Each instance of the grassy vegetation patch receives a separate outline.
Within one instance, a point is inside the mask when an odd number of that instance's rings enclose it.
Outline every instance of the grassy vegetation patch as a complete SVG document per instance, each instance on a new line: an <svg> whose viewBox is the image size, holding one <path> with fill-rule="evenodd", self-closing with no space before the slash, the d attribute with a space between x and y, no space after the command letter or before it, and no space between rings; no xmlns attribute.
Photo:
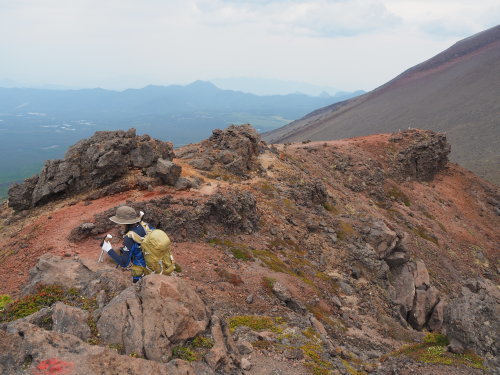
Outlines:
<svg viewBox="0 0 500 375"><path fill-rule="evenodd" d="M393 185L386 194L386 196L390 199L392 199L401 202L406 206L409 207L411 206L411 202L408 196L395 186Z"/></svg>
<svg viewBox="0 0 500 375"><path fill-rule="evenodd" d="M276 238L271 241L268 246L269 249L279 249L292 250L299 253L303 253L303 252L301 248L295 241Z"/></svg>
<svg viewBox="0 0 500 375"><path fill-rule="evenodd" d="M11 297L8 295L0 295L0 310L3 310L7 304L11 303L13 301Z"/></svg>
<svg viewBox="0 0 500 375"><path fill-rule="evenodd" d="M248 327L257 332L264 331L270 331L279 334L283 332L283 325L286 324L285 320L280 317L259 316L253 315L248 315L244 316L234 316L228 319L228 322L230 330L233 331L240 326L244 326Z"/></svg>
<svg viewBox="0 0 500 375"><path fill-rule="evenodd" d="M233 255L237 259L245 261L249 261L254 259L251 251L246 245L233 242L227 239L220 239L216 238L214 239L210 239L208 242L213 245L217 245L222 246L228 249Z"/></svg>
<svg viewBox="0 0 500 375"><path fill-rule="evenodd" d="M50 307L53 303L65 300L65 292L61 287L54 285L39 285L37 289L36 293L28 295L5 306L4 310L0 314L0 322L7 322L26 317L36 312L45 307Z"/></svg>
<svg viewBox="0 0 500 375"><path fill-rule="evenodd" d="M350 223L345 222L341 221L338 226L336 233L339 240L345 240L357 234L357 232Z"/></svg>
<svg viewBox="0 0 500 375"><path fill-rule="evenodd" d="M262 280L262 285L264 289L265 290L269 293L272 293L272 290L274 285L276 281L276 279L268 277L263 277Z"/></svg>
<svg viewBox="0 0 500 375"><path fill-rule="evenodd" d="M424 339L422 343L407 345L392 353L388 354L388 356L397 356L404 355L421 362L456 366L463 365L474 368L485 369L482 359L474 353L470 352L470 351L463 354L457 354L446 351L446 347L449 343L448 338L442 334L430 333Z"/></svg>
<svg viewBox="0 0 500 375"><path fill-rule="evenodd" d="M79 290L72 288L66 290L58 285L45 285L41 284L36 287L36 292L23 297L14 301L10 300L0 312L0 323L9 322L26 317L46 307L49 307L57 302L62 302L67 305L75 307L91 312L97 309L98 305L95 297L84 297ZM90 344L95 345L100 344L100 339L95 320L90 313L86 322L91 332L91 337L86 341ZM52 319L49 315L41 322L41 326L47 329L51 329L53 323Z"/></svg>
<svg viewBox="0 0 500 375"><path fill-rule="evenodd" d="M325 203L323 206L325 209L333 214L337 214L339 213L339 209L333 205L329 203Z"/></svg>
<svg viewBox="0 0 500 375"><path fill-rule="evenodd" d="M277 192L277 188L269 182L267 181L265 181L255 185L255 189L261 192L267 196L271 198L273 198L274 197L276 192Z"/></svg>
<svg viewBox="0 0 500 375"><path fill-rule="evenodd" d="M437 237L432 234L428 233L426 229L422 226L418 226L412 229L412 231L417 235L422 238L435 244L439 246L439 242L437 238Z"/></svg>
<svg viewBox="0 0 500 375"><path fill-rule="evenodd" d="M214 345L214 341L212 338L205 336L198 336L193 339L187 342L183 345L175 346L172 350L172 358L176 358L184 360L189 362L202 360L203 358Z"/></svg>

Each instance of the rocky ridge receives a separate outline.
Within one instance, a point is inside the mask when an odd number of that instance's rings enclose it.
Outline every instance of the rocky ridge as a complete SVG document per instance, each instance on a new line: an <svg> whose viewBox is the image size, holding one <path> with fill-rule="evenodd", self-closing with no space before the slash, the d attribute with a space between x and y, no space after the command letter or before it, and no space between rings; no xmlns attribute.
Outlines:
<svg viewBox="0 0 500 375"><path fill-rule="evenodd" d="M164 167L134 167L100 190L90 189L82 196L51 194L52 203L28 212L15 205L3 208L1 219L22 229L6 227L3 245L14 253L0 253L0 260L6 267L35 266L28 277L13 275L25 289L18 296L35 296L40 285L59 285L96 302L85 310L72 299L64 299L22 319L2 324L2 372L22 373L52 365L46 361L53 357L69 368L91 368L96 373L139 372L141 368L160 373L240 373L261 374L354 373L400 374L477 374L498 370L498 352L491 334L498 325L498 274L497 251L498 189L447 161L449 147L443 134L416 130L342 141L266 146L250 126L234 127L216 131L208 140L180 149L173 155L155 160L177 166L172 174L157 172ZM144 220L167 231L174 241L174 254L182 269L175 277L151 276L132 286L128 275L107 264L96 264L96 244L108 230L113 233L119 246L119 235L107 218L123 202L146 212ZM26 234L40 235L54 226L59 232L42 244ZM15 295L17 286L2 282L2 290ZM37 254L19 263L17 254ZM402 345L412 341L413 352L405 352ZM177 176L175 184L161 176ZM484 362L477 361L471 351L481 356ZM59 217L67 222L61 227Z"/></svg>

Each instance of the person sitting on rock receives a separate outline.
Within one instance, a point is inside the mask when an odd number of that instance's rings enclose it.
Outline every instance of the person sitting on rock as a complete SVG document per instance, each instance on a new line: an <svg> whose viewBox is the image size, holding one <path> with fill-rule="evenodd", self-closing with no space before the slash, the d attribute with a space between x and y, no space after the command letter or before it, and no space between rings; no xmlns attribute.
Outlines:
<svg viewBox="0 0 500 375"><path fill-rule="evenodd" d="M102 249L121 267L128 267L130 263L143 269L146 268L146 262L139 242L134 241L134 234L142 238L146 236L146 229L143 227L146 226L153 230L148 224L141 221L143 213L138 216L136 212L132 207L126 206L121 206L117 208L115 215L109 218L112 222L123 226L124 240L123 246L121 249L121 254L118 254L113 248L109 241L103 241ZM143 275L134 275L134 268L132 265L133 277L133 282L135 283L141 279Z"/></svg>

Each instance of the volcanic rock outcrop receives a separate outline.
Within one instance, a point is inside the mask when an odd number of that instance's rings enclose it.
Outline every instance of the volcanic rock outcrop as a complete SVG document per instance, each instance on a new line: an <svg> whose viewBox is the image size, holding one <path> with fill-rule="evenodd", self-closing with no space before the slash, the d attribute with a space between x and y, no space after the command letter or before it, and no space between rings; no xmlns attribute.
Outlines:
<svg viewBox="0 0 500 375"><path fill-rule="evenodd" d="M238 126L232 125L223 130L216 129L209 138L198 145L191 145L187 147L176 156L188 160L190 165L197 169L205 171L213 171L219 165L221 169L242 177L246 177L249 172L258 169L260 165L257 159L258 155L261 154L265 147L264 143L254 128L247 124Z"/></svg>
<svg viewBox="0 0 500 375"><path fill-rule="evenodd" d="M9 189L9 206L18 211L28 209L68 195L76 194L106 186L124 176L132 169L137 169L159 178L167 184L174 185L180 174L180 168L170 162L174 156L172 144L153 139L147 135L137 136L134 128L127 131L115 131L97 132L91 138L82 140L70 148L62 160L48 160L40 174L28 179L23 183L14 185Z"/></svg>
<svg viewBox="0 0 500 375"><path fill-rule="evenodd" d="M392 142L401 142L403 146L396 156L397 162L395 166L396 171L399 173L401 178L408 178L415 179L419 181L431 181L434 175L445 168L451 148L444 134L430 131L408 130L394 136L389 140Z"/></svg>

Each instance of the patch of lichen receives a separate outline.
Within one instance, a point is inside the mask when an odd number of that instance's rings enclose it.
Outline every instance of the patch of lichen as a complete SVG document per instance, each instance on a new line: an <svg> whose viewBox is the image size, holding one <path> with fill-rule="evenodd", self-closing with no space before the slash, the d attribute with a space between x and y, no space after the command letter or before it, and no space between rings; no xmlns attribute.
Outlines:
<svg viewBox="0 0 500 375"><path fill-rule="evenodd" d="M388 356L399 356L404 355L421 362L456 366L463 365L474 368L485 369L482 359L474 353L470 351L460 354L448 352L446 348L449 342L447 337L441 334L431 333L424 338L423 342L404 346L398 350L387 355Z"/></svg>
<svg viewBox="0 0 500 375"><path fill-rule="evenodd" d="M109 348L114 350L118 352L118 353L122 355L125 354L125 349L123 345L124 344L120 344L114 343L108 345Z"/></svg>
<svg viewBox="0 0 500 375"><path fill-rule="evenodd" d="M252 315L245 315L243 316L235 316L231 317L227 320L230 330L234 331L237 327L244 326L248 327L257 332L264 331L270 331L278 334L282 333L286 322L283 318L279 317L260 316Z"/></svg>

